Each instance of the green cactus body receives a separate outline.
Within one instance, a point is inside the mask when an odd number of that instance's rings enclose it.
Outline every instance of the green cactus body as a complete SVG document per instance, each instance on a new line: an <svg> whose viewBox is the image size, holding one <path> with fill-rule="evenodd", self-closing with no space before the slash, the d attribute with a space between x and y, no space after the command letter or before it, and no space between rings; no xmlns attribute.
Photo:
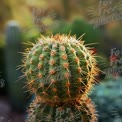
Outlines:
<svg viewBox="0 0 122 122"><path fill-rule="evenodd" d="M28 110L29 115L28 116L28 120L27 118L26 122L57 122L66 122L64 121L71 122L96 122L97 120L96 113L94 105L88 97L86 100L82 101L81 100L76 102L77 101L72 101L68 103L61 103L57 105L56 104L46 103L41 101L41 102L36 99L32 102L29 109Z"/></svg>
<svg viewBox="0 0 122 122"><path fill-rule="evenodd" d="M71 37L64 35L54 35L56 36L48 37L43 37L35 44L33 46L27 53L25 57L24 65L25 75L26 76L28 81L27 86L29 87L30 91L40 96L44 99L51 102L61 102L73 100L78 99L84 94L86 94L91 87L94 82L95 82L95 78L94 78L97 74L98 73L98 69L96 67L96 61L94 57L95 57L89 49L84 46L83 41L76 40L76 38L75 37Z"/></svg>

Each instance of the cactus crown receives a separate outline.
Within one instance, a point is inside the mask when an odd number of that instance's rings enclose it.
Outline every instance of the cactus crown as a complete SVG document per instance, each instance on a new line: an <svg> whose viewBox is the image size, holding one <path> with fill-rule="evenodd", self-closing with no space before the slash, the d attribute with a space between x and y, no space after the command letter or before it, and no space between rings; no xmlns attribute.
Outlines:
<svg viewBox="0 0 122 122"><path fill-rule="evenodd" d="M32 45L34 46L26 53L24 64L24 72L26 77L28 81L27 85L31 92L35 93L43 98L48 101L57 102L62 101L62 102L70 100L78 99L84 94L86 94L91 87L95 81L95 76L96 76L98 72L98 67L97 69L96 64L95 55L93 55L91 49L85 46L83 41L78 40L74 37L63 35L54 35L56 36L49 37L45 37L39 38L37 43Z"/></svg>

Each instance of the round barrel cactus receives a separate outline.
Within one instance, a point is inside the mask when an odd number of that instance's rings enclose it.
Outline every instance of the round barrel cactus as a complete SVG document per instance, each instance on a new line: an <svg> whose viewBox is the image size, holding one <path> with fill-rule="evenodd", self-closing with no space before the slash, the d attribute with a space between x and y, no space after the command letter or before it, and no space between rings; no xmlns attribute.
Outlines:
<svg viewBox="0 0 122 122"><path fill-rule="evenodd" d="M39 38L36 44L33 44L33 47L27 51L25 55L24 68L24 73L27 79L27 85L31 92L50 102L61 102L79 99L84 93L85 95L94 83L95 81L95 77L98 73L98 68L96 67L97 63L96 64L95 56L89 48L85 46L83 41L78 40L73 36L59 35L55 35L55 36Z"/></svg>
<svg viewBox="0 0 122 122"><path fill-rule="evenodd" d="M71 101L68 103L61 103L55 104L39 101L41 100L36 99L32 102L28 110L28 116L26 122L97 122L97 116L94 105L88 97L86 100L75 101Z"/></svg>

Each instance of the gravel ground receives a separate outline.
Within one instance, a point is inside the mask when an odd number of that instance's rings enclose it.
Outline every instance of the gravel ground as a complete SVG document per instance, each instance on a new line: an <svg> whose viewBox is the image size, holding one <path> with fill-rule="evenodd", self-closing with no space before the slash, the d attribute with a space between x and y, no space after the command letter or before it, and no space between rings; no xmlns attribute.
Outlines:
<svg viewBox="0 0 122 122"><path fill-rule="evenodd" d="M0 97L0 122L26 122L24 121L24 117L25 117L23 113L12 112L12 109L10 105L9 100L5 97Z"/></svg>

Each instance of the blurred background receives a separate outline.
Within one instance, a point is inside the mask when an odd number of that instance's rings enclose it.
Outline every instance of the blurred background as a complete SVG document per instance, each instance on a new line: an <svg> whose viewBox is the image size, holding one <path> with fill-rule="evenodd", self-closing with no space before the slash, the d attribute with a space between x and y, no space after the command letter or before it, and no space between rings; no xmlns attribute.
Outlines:
<svg viewBox="0 0 122 122"><path fill-rule="evenodd" d="M76 35L77 38L84 34L83 39L86 45L92 43L91 47L92 47L93 52L101 56L97 58L98 65L103 72L98 74L100 75L96 77L99 81L95 86L95 87L89 95L95 103L97 107L99 122L118 122L122 121L122 77L121 79L122 73L122 2L119 0L33 0L0 0L0 122L24 122L26 115L26 110L28 105L33 98L25 87L25 80L22 73L21 69L18 69L18 66L22 64L22 54L19 52L24 52L24 50L30 46L24 44L24 43L31 42L35 42L40 35L41 34L48 36L58 33L62 34L63 33L65 34Z"/></svg>

